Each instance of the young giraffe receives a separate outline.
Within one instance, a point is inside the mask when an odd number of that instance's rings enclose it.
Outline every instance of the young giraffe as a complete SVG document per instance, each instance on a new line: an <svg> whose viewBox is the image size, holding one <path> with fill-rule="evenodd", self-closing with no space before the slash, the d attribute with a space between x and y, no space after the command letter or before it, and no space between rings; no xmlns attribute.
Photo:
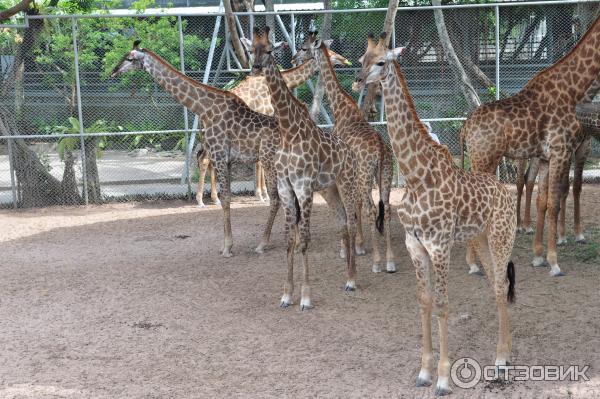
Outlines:
<svg viewBox="0 0 600 399"><path fill-rule="evenodd" d="M248 75L245 79L229 91L241 98L252 110L260 113L271 116L275 113L271 102L271 97L265 81L264 76ZM307 80L318 70L318 66L312 57L306 57L299 66L281 72L284 79L287 85L290 89L296 88ZM202 196L204 188L204 178L207 170L211 172L211 198L216 204L220 203L216 195L216 186L213 168L208 159L197 156L197 163L200 170L200 176L197 193L197 200L200 206L204 206L202 200ZM255 178L256 184L255 194L261 201L265 202L268 198L265 182L263 168L261 163L257 161L255 170L256 174ZM332 51L331 54L331 62L338 65L347 65L352 64L346 58ZM243 37L242 42L248 51L251 52L252 41L245 41ZM305 48L308 44L310 37L302 44L301 48Z"/></svg>
<svg viewBox="0 0 600 399"><path fill-rule="evenodd" d="M422 357L417 386L427 386L431 384L433 360L431 329L431 312L434 304L437 314L440 342L436 395L444 395L451 392L449 381L450 362L448 358L448 294L447 290L450 254L454 242L477 239L478 251L495 294L499 318L499 337L496 355L496 366L507 365L511 348L511 341L507 305L514 297L514 266L509 260L514 242L516 222L515 201L505 187L489 174L468 173L455 165L447 149L433 141L418 116L404 76L396 59L404 48L388 50L384 44L385 32L377 44L369 36L366 53L361 57L362 68L353 87L357 91L367 84L380 81L382 85L390 139L401 173L406 177L406 190L398 212L405 231L406 246L415 267L422 326ZM430 277L432 272L434 277L432 294Z"/></svg>
<svg viewBox="0 0 600 399"><path fill-rule="evenodd" d="M243 81L229 91L240 97L252 110L271 116L275 113L271 102L271 97L263 75L248 75ZM287 86L292 90L305 82L317 71L318 67L314 59L307 59L303 63L296 67L281 72ZM262 166L259 161L256 165L256 195L263 201L267 200L266 191ZM332 51L331 56L332 62L341 65L346 65L350 64L349 60L338 54ZM250 54L252 50L252 42L245 38L242 42ZM306 46L305 42L302 46Z"/></svg>
<svg viewBox="0 0 600 399"><path fill-rule="evenodd" d="M600 16L575 47L554 65L539 73L517 94L506 99L483 105L476 109L464 123L461 134L467 144L473 170L493 173L501 157L506 156L514 159L540 157L542 170L549 171L540 176L537 201L537 221L534 243L534 266L550 265L550 275L555 276L564 276L558 264L556 249L558 212L565 179L568 175L571 156L585 138L575 114L575 106L581 100L600 72ZM545 216L547 209L549 213L549 224L547 244L547 263L543 256L543 235ZM467 252L467 261L471 273L478 271L473 250L470 245Z"/></svg>
<svg viewBox="0 0 600 399"><path fill-rule="evenodd" d="M253 36L254 68L257 72L263 71L271 96L271 102L279 122L281 142L276 162L278 189L285 212L285 225L284 232L287 242L287 259L288 271L280 306L286 307L292 304L293 288L293 266L295 242L295 235L291 233L292 228L297 228L300 240L298 246L301 253L304 270L300 306L302 310L312 307L310 296L308 254L307 250L310 240L310 219L314 192L319 191L335 211L338 219L338 227L346 247L347 279L345 290L354 290L356 286L355 243L356 228L355 223L355 203L356 199L355 176L356 161L348 147L336 136L324 133L312 120L305 105L295 98L283 79L271 54L272 46L268 39L269 29L267 26L262 33L256 28Z"/></svg>
<svg viewBox="0 0 600 399"><path fill-rule="evenodd" d="M536 158L532 158L525 173L525 168L526 160L519 160L518 166L517 195L517 221L518 219L517 231L524 232L531 235L534 231L531 225L530 207L533 188L538 173L539 165L539 160ZM582 230L580 218L580 196L582 188L583 176L583 170L587 159L591 153L592 148L591 145L592 135L588 128L582 127L585 134L585 139L576 149L573 156L574 170L573 188L574 224L575 241L579 243L585 243L585 237ZM564 189L561 198L558 226L558 236L557 245L565 244L567 242L565 222L566 216L566 201L569 191L568 175L565 175ZM597 77L593 84L589 87L578 106L583 106L592 102L600 90L600 77ZM520 205L523 187L526 183L525 212L523 223L521 223L520 212Z"/></svg>
<svg viewBox="0 0 600 399"><path fill-rule="evenodd" d="M231 193L230 188L230 164L235 161L248 162L261 161L265 168L269 192L271 199L269 216L262 239L255 252L261 253L269 242L272 226L279 207L279 197L277 193L274 158L279 146L279 129L277 119L256 112L247 107L235 94L199 83L174 68L159 56L149 50L139 48L139 41L135 41L133 50L126 54L113 71L113 77L131 70L145 70L169 93L180 103L199 116L205 131L201 157L209 157L215 167L220 187L219 194L224 215L224 241L222 255L226 257L232 256L231 249L233 245L230 216Z"/></svg>
<svg viewBox="0 0 600 399"><path fill-rule="evenodd" d="M335 122L332 133L341 138L355 155L358 167L357 172L357 187L359 198L356 206L357 216L357 235L356 250L358 254L364 253L361 211L364 208L369 221L373 246L373 261L372 270L376 273L381 272L381 258L376 231L376 225L381 234L385 230L386 240L386 271L392 273L396 271L393 252L391 244L391 211L389 201L393 176L393 154L391 149L376 130L366 121L363 114L351 96L346 93L339 83L330 60L329 51L325 43L319 40L311 42L310 50L320 67L320 71L326 93L333 111ZM372 191L374 179L379 186L379 217L373 202Z"/></svg>

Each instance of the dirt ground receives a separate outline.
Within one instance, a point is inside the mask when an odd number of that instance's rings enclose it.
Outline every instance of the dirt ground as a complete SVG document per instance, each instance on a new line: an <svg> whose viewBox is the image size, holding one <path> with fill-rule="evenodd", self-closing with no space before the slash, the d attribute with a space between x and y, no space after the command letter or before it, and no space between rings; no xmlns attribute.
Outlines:
<svg viewBox="0 0 600 399"><path fill-rule="evenodd" d="M252 397L269 398L332 397L357 398L433 397L434 387L416 388L414 383L420 366L420 329L413 268L404 245L403 233L394 211L393 232L398 268L397 274L371 273L369 239L367 256L358 257L358 291L348 294L343 291L345 262L338 258L338 241L329 211L319 197L313 210L311 255L313 310L301 312L297 305L283 310L278 305L286 272L280 211L274 230L271 248L263 255L254 254L269 209L250 198L238 198L232 211L235 257L224 259L219 254L222 237L221 207L197 208L193 203L171 202L108 205L96 207L0 211L0 398L232 398ZM575 244L571 233L569 243L560 249L559 262L567 277L551 278L547 269L531 267L531 236L518 235L514 251L517 302L510 309L513 338L513 365L590 365L588 382L482 382L472 389L454 388L453 397L600 398L600 252L600 186L584 186L583 218L589 244ZM457 244L453 252L449 285L450 307L450 356L452 360L468 356L485 365L493 364L497 334L497 315L492 293L485 278L467 275L463 244ZM434 320L434 347L437 354L437 324ZM401 192L396 190L392 201L397 205ZM301 269L296 267L296 284L301 280Z"/></svg>

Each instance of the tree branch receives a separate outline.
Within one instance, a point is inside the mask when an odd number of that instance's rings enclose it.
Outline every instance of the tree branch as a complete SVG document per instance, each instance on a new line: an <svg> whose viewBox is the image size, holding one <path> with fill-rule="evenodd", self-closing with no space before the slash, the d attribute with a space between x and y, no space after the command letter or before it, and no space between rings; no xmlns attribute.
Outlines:
<svg viewBox="0 0 600 399"><path fill-rule="evenodd" d="M30 2L31 4L33 0L23 0L14 6L5 10L0 11L0 21L2 21L10 18L16 14L20 12L25 11L29 8Z"/></svg>

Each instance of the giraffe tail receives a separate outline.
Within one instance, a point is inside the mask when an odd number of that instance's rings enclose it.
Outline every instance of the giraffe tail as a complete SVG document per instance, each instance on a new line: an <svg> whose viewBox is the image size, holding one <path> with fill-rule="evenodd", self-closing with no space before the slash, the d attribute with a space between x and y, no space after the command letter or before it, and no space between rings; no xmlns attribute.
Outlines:
<svg viewBox="0 0 600 399"><path fill-rule="evenodd" d="M294 197L294 201L296 213L296 225L298 225L300 221L301 217L301 212L299 202L297 198L298 197Z"/></svg>
<svg viewBox="0 0 600 399"><path fill-rule="evenodd" d="M376 227L380 234L383 234L384 228L384 218L385 208L383 200L379 199L379 209L378 216L376 222Z"/></svg>
<svg viewBox="0 0 600 399"><path fill-rule="evenodd" d="M513 261L509 261L507 267L507 278L509 282L507 297L508 302L510 303L514 303L515 299L515 269Z"/></svg>

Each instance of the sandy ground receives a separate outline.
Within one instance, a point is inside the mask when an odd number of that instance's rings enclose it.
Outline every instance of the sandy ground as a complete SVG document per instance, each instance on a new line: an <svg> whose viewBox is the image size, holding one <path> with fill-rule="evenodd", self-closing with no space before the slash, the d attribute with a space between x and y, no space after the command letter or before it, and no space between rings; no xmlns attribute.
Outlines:
<svg viewBox="0 0 600 399"><path fill-rule="evenodd" d="M254 253L268 209L250 198L238 198L232 212L235 257L226 259L219 256L222 234L221 209L213 206L204 209L182 202L123 204L83 208L59 208L19 211L0 211L0 398L95 398L334 397L355 398L433 397L434 389L413 386L420 366L420 329L413 268L406 251L398 218L393 219L393 236L399 272L393 274L373 274L370 270L370 242L367 255L358 259L358 291L347 295L344 291L344 262L338 258L338 241L329 212L321 199L316 201L312 225L311 263L314 309L302 313L297 306L281 310L278 305L285 273L281 212L275 225L271 249L261 256ZM582 261L599 248L600 187L584 187L584 225L590 239L585 247L571 242L560 250L559 259L567 277L551 279L545 269L531 267L531 236L518 236L513 256L517 274L517 302L510 309L513 337L513 365L590 365L588 382L483 382L468 391L455 387L453 397L568 397L587 398L600 397L600 271L598 260ZM497 334L496 308L485 278L466 275L463 244L453 250L449 288L450 302L450 357L454 360L468 355L483 364L493 364ZM434 322L434 345L437 349L437 326ZM400 191L394 191L393 202L398 203ZM300 282L301 270L296 267L296 282Z"/></svg>

